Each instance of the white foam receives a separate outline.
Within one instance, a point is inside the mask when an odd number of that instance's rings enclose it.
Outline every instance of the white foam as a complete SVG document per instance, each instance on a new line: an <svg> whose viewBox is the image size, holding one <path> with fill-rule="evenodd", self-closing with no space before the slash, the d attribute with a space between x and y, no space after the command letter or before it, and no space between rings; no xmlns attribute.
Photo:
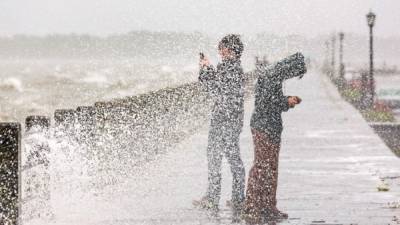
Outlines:
<svg viewBox="0 0 400 225"><path fill-rule="evenodd" d="M0 88L3 89L11 90L15 90L19 92L22 92L23 90L22 83L19 79L12 77L10 77L3 80L0 80Z"/></svg>
<svg viewBox="0 0 400 225"><path fill-rule="evenodd" d="M95 72L88 72L86 77L81 80L86 83L99 84L104 84L108 83L108 80L106 76L102 74Z"/></svg>
<svg viewBox="0 0 400 225"><path fill-rule="evenodd" d="M61 65L57 65L54 67L54 71L58 73L62 72L62 68Z"/></svg>
<svg viewBox="0 0 400 225"><path fill-rule="evenodd" d="M1 114L0 112L0 122L9 121L13 120L12 119L11 117L5 114Z"/></svg>
<svg viewBox="0 0 400 225"><path fill-rule="evenodd" d="M165 65L161 67L161 72L166 73L172 73L174 70L172 67Z"/></svg>
<svg viewBox="0 0 400 225"><path fill-rule="evenodd" d="M28 67L25 68L21 71L23 75L24 74L31 74L32 72L32 68Z"/></svg>

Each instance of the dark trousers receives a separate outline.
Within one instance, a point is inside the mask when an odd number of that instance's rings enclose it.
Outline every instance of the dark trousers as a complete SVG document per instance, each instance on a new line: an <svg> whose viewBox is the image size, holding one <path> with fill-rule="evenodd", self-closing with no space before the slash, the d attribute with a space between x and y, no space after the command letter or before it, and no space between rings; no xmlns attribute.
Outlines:
<svg viewBox="0 0 400 225"><path fill-rule="evenodd" d="M253 165L249 173L248 184L246 192L245 212L255 217L260 217L263 210L276 210L276 205L277 203L276 196L278 177L278 163L279 159L280 143L273 142L266 133L264 133L255 129L252 129L253 141L254 142L255 154Z"/></svg>
<svg viewBox="0 0 400 225"><path fill-rule="evenodd" d="M207 197L217 206L219 202L221 193L221 171L222 157L225 156L229 164L233 178L232 189L232 202L235 206L239 206L244 202L245 176L245 169L240 155L239 140L241 129L241 127L224 126L220 124L215 124L212 120L208 138L207 156L208 162L208 182Z"/></svg>

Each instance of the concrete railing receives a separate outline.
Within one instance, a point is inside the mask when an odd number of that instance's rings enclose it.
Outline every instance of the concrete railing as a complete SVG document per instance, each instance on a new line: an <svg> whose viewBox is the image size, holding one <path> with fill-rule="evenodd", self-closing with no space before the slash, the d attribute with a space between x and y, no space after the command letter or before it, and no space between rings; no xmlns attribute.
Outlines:
<svg viewBox="0 0 400 225"><path fill-rule="evenodd" d="M21 201L20 208L23 213L23 217L20 216L20 221L26 221L33 218L47 218L51 216L51 211L49 211L50 203L50 171L49 167L50 163L49 157L50 151L49 139L51 138L50 128L51 124L50 118L45 116L28 116L25 121L25 130L22 141L23 145L21 160L21 169L19 173L22 181L20 191L21 189Z"/></svg>
<svg viewBox="0 0 400 225"><path fill-rule="evenodd" d="M18 222L20 194L20 177L19 172L21 152L21 125L18 123L0 123L0 224L15 224Z"/></svg>
<svg viewBox="0 0 400 225"><path fill-rule="evenodd" d="M1 190L0 211L0 224L17 224L20 207L22 206L25 221L36 216L43 217L46 212L41 211L50 197L49 184L50 176L47 172L49 164L48 153L52 151L47 140L57 138L70 141L85 149L88 157L95 161L99 161L97 170L91 172L98 173L111 170L115 172L129 164L133 165L142 162L167 149L190 135L206 123L210 111L211 101L207 94L198 83L192 83L173 88L168 88L136 96L122 98L104 102L98 102L91 106L81 106L76 109L66 109L56 110L54 114L54 126L50 126L50 118L39 116L31 116L26 119L26 131L22 132L20 123L0 123L0 186ZM28 205L36 198L34 207L23 207ZM25 148L21 150L21 133ZM24 165L21 164L21 154L25 160ZM22 186L20 176L25 177ZM124 161L124 157L130 159ZM37 199L41 201L39 205Z"/></svg>
<svg viewBox="0 0 400 225"><path fill-rule="evenodd" d="M206 94L198 83L193 83L174 88L168 88L153 92L137 96L117 99L107 102L99 102L95 103L96 118L95 121L95 141L88 141L94 144L93 148L97 151L101 150L103 152L96 152L103 170L111 170L124 171L117 168L125 168L147 160L164 151L175 144L181 141L204 125L208 118L210 110L210 102ZM121 157L130 159L125 165Z"/></svg>

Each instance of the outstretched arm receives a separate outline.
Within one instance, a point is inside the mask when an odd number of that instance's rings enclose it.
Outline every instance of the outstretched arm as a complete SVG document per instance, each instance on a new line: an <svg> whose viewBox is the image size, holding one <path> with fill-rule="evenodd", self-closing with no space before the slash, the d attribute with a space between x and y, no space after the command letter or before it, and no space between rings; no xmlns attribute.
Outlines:
<svg viewBox="0 0 400 225"><path fill-rule="evenodd" d="M290 56L284 59L276 64L275 69L276 76L280 77L280 80L284 80L289 79L295 77L301 76L305 74L307 70L306 67L304 60L304 56L300 53L296 53L296 54Z"/></svg>
<svg viewBox="0 0 400 225"><path fill-rule="evenodd" d="M304 60L304 56L300 53L296 53L282 60L271 66L265 67L260 73L261 76L266 76L270 78L275 79L282 81L295 77L299 77L303 75L307 72L307 69Z"/></svg>

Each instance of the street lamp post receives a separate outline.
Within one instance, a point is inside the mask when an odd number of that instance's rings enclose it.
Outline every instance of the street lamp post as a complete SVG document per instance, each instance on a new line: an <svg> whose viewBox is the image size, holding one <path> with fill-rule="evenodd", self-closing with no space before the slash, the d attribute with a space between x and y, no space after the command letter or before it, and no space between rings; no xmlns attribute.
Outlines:
<svg viewBox="0 0 400 225"><path fill-rule="evenodd" d="M330 47L328 39L326 42L325 40L325 47L326 47L324 66L324 70L325 70L327 75L328 75L330 79L331 77L331 73L329 58L330 60Z"/></svg>
<svg viewBox="0 0 400 225"><path fill-rule="evenodd" d="M374 13L370 12L366 15L367 19L367 23L369 27L369 36L370 44L369 42L370 52L369 50L370 62L369 74L368 85L369 94L368 105L370 107L372 107L374 102L375 89L374 74L373 54L373 28L375 24L376 15Z"/></svg>
<svg viewBox="0 0 400 225"><path fill-rule="evenodd" d="M331 74L333 79L335 79L335 52L336 38L334 34L331 41L332 41L331 47L332 53L331 58L332 56L331 61Z"/></svg>
<svg viewBox="0 0 400 225"><path fill-rule="evenodd" d="M339 88L343 89L345 84L345 80L344 76L345 70L343 62L343 44L344 34L345 33L341 32L339 34L340 47L339 52Z"/></svg>

